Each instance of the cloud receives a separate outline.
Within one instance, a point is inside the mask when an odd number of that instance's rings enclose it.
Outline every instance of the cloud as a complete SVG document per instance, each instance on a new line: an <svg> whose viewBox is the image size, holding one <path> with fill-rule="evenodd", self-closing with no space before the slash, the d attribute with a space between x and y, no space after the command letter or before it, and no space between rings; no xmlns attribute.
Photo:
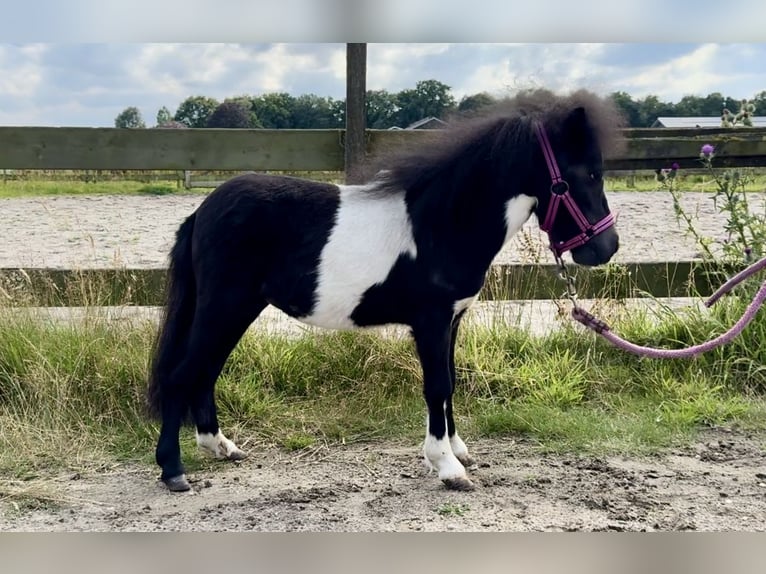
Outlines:
<svg viewBox="0 0 766 574"><path fill-rule="evenodd" d="M128 106L138 106L149 125L162 105L173 111L189 95L206 95L220 100L237 95L284 91L297 95L309 93L341 99L345 97L345 45L341 43L223 44L148 43L144 44L0 44L0 124L112 126L115 116ZM394 93L414 86L420 80L435 79L449 85L455 98L483 91L501 95L522 88L541 86L563 91L584 87L603 93L622 90L638 98L651 93L669 102L691 93L702 95L717 91L734 98L750 97L765 89L762 78L766 76L766 44L526 44L512 43L484 44L372 44L368 44L367 89L384 89Z"/></svg>
<svg viewBox="0 0 766 574"><path fill-rule="evenodd" d="M0 45L0 98L24 98L33 95L37 90L42 82L43 72L41 61L47 49L46 45L38 44L23 46Z"/></svg>
<svg viewBox="0 0 766 574"><path fill-rule="evenodd" d="M689 48L687 53L654 65L644 66L634 70L615 70L615 78L611 82L636 98L654 94L668 101L677 101L686 95L706 95L713 92L720 92L724 95L739 98L749 98L765 87L763 81L766 68L764 61L764 46L750 45L734 45L705 44Z"/></svg>
<svg viewBox="0 0 766 574"><path fill-rule="evenodd" d="M455 92L461 96L482 91L501 96L522 89L537 87L544 87L557 91L567 91L584 87L596 90L604 83L606 68L598 63L607 46L600 44L548 44L538 45L518 44L506 46L503 55L495 54L484 63L476 68L466 79L455 86Z"/></svg>

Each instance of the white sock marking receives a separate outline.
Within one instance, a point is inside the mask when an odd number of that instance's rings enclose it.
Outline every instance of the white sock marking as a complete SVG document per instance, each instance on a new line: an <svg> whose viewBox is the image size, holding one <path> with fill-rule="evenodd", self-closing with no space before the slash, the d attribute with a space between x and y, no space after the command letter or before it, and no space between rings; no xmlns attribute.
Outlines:
<svg viewBox="0 0 766 574"><path fill-rule="evenodd" d="M234 442L225 437L219 429L217 434L195 432L198 447L215 457L215 458L222 459L228 458L233 453L242 453L242 451L236 446Z"/></svg>
<svg viewBox="0 0 766 574"><path fill-rule="evenodd" d="M367 186L340 186L340 203L335 222L328 241L323 249L319 264L315 306L311 315L299 318L303 322L322 327L340 329L350 329L356 326L350 318L366 290L384 281L399 257L406 253L413 259L418 255L412 229L403 194L381 195L369 192Z"/></svg>
<svg viewBox="0 0 766 574"><path fill-rule="evenodd" d="M450 438L450 444L453 454L459 459L463 459L468 458L468 449L463 440L459 436L456 431L454 436Z"/></svg>
<svg viewBox="0 0 766 574"><path fill-rule="evenodd" d="M437 470L439 479L444 480L463 478L467 479L465 467L462 465L453 452L450 441L445 434L444 438L438 439L430 433L430 425L427 419L426 428L426 438L424 444L424 457L427 467ZM445 428L446 426L446 415L445 417ZM444 407L446 410L446 401Z"/></svg>
<svg viewBox="0 0 766 574"><path fill-rule="evenodd" d="M437 471L439 479L444 480L466 478L466 472L464 467L456 457L451 448L450 442L446 436L441 439L436 439L433 435L427 434L424 446L424 456L427 465Z"/></svg>

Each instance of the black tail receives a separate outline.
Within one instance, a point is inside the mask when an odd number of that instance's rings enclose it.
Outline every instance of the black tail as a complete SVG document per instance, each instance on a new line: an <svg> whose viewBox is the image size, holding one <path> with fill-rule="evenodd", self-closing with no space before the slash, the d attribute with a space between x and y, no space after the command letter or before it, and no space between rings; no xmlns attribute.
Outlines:
<svg viewBox="0 0 766 574"><path fill-rule="evenodd" d="M191 243L195 220L195 214L191 214L181 225L176 234L176 242L171 252L166 287L166 302L159 330L154 344L147 395L149 414L158 418L161 411L161 387L167 383L171 373L182 359L188 342L188 338L196 306L196 286L192 262Z"/></svg>

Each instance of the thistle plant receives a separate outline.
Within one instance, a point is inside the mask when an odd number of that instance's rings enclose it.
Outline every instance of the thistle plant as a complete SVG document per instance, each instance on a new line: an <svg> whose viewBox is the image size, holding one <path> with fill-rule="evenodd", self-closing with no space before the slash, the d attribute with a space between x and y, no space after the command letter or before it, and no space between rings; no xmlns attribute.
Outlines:
<svg viewBox="0 0 766 574"><path fill-rule="evenodd" d="M755 111L755 106L753 103L743 99L740 104L740 110L735 114L724 108L722 112L721 123L721 127L731 127L742 126L749 127L753 126L751 118Z"/></svg>
<svg viewBox="0 0 766 574"><path fill-rule="evenodd" d="M665 189L670 193L673 203L673 207L676 219L680 223L684 224L686 233L692 236L697 244L704 254L706 259L713 259L715 258L711 249L712 239L701 235L694 224L695 218L684 209L681 203L681 195L675 184L680 165L674 162L669 169L656 169L656 179L661 189Z"/></svg>
<svg viewBox="0 0 766 574"><path fill-rule="evenodd" d="M747 263L766 254L766 202L757 212L753 210L745 190L753 181L752 171L740 168L720 169L715 166L716 149L712 144L705 144L700 148L699 159L702 166L708 173L716 187L711 199L718 212L726 215L724 229L726 236L719 244L721 258L727 263ZM676 219L685 226L686 232L694 238L706 260L717 260L713 248L717 242L712 238L704 236L696 229L694 217L685 211L681 204L679 192L675 184L678 171L678 164L674 164L670 169L656 169L656 178L660 187L669 191L672 197Z"/></svg>
<svg viewBox="0 0 766 574"><path fill-rule="evenodd" d="M739 168L719 170L714 167L715 147L706 143L700 150L700 161L715 182L716 190L712 199L717 210L727 215L724 229L728 235L721 245L725 261L735 262L742 261L749 262L756 258L764 257L766 244L766 205L762 204L760 212L756 213L751 209L745 189L753 180L752 171Z"/></svg>

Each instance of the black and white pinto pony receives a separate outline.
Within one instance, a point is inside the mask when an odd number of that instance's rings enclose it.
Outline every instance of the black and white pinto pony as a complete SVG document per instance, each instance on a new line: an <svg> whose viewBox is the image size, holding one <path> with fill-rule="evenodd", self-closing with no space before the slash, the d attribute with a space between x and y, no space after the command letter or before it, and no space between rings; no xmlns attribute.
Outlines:
<svg viewBox="0 0 766 574"><path fill-rule="evenodd" d="M179 429L190 414L199 447L218 458L236 460L246 456L219 428L213 387L229 355L250 324L269 304L306 323L335 330L389 324L410 326L421 365L428 414L424 457L449 489L469 490L473 487L465 468L473 462L454 425L452 398L455 388L454 348L461 317L477 298L492 260L534 212L549 236L555 253L570 249L574 262L590 266L607 263L619 247L602 182L603 155L612 144L621 119L607 101L583 90L564 96L541 90L521 94L492 110L439 132L428 144L395 154L369 172L375 174L363 185L335 185L288 177L252 174L237 176L221 185L181 224L170 256L167 303L152 362L148 397L150 407L163 421L155 455L163 481L172 492L190 489L180 457Z"/></svg>

